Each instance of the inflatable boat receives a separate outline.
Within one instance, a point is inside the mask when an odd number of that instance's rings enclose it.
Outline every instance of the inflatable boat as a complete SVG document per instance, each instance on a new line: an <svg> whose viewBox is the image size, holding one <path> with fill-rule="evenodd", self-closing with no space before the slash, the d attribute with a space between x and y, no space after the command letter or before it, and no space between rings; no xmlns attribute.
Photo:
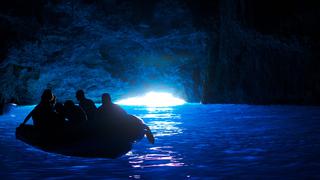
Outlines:
<svg viewBox="0 0 320 180"><path fill-rule="evenodd" d="M111 126L110 125L106 126L101 124L91 124L87 123L76 127L66 126L62 128L46 130L42 129L38 129L32 125L21 125L16 128L16 138L32 146L48 152L71 156L88 157L115 158L122 156L132 149L133 143L140 140L145 136L146 136L150 143L154 144L154 138L149 127L143 123L143 121L137 117L129 115L127 120L120 124Z"/></svg>

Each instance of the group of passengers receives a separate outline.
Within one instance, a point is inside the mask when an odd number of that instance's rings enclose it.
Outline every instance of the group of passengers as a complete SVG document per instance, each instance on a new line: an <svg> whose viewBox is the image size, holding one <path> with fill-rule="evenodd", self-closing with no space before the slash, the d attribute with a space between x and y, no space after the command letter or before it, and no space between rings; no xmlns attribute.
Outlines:
<svg viewBox="0 0 320 180"><path fill-rule="evenodd" d="M28 120L32 117L34 127L41 129L55 129L65 127L65 125L70 125L75 127L86 122L93 124L105 121L106 118L111 119L118 119L123 117L127 115L125 111L117 105L112 103L110 95L107 93L102 94L102 104L98 109L95 105L93 101L85 97L85 94L83 90L78 90L76 93L76 97L79 102L79 106L75 104L72 100L68 100L63 103L56 102L56 98L50 89L45 89L42 95L40 103L29 113L25 119L22 124L26 124Z"/></svg>

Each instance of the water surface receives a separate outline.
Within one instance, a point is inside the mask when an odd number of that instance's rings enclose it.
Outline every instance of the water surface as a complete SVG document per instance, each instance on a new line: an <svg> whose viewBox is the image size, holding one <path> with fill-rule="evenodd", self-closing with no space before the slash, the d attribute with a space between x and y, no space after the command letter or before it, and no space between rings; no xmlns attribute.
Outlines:
<svg viewBox="0 0 320 180"><path fill-rule="evenodd" d="M156 137L156 144L150 145L145 139L137 143L129 153L119 159L106 159L70 157L44 152L15 139L15 129L32 108L31 106L20 107L15 109L9 114L0 117L0 176L5 179L37 178L58 179L70 178L105 179L110 178L147 179L152 178L156 179L175 178L183 179L214 178L263 178L267 179L284 177L289 178L320 178L320 107L288 106L260 106L238 105L211 105L187 104L182 106L155 108L125 106L124 108L130 113L141 117L150 126Z"/></svg>

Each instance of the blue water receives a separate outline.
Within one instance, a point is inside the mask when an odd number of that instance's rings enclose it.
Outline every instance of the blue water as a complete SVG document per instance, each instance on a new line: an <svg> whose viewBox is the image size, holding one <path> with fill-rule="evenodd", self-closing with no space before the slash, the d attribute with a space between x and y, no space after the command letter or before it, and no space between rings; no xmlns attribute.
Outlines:
<svg viewBox="0 0 320 180"><path fill-rule="evenodd" d="M152 129L156 138L156 144L150 145L145 139L134 145L133 150L119 159L102 159L71 157L44 152L15 139L15 128L23 119L32 107L19 107L8 114L0 117L0 179L19 179L24 178L33 179L40 178L55 179L72 178L103 179L114 178L137 179L160 179L175 178L179 179L218 178L252 178L256 179L285 178L320 178L320 107L288 106L260 106L238 105L210 105L188 104L178 107L156 108L134 107L123 107L130 113L141 117Z"/></svg>

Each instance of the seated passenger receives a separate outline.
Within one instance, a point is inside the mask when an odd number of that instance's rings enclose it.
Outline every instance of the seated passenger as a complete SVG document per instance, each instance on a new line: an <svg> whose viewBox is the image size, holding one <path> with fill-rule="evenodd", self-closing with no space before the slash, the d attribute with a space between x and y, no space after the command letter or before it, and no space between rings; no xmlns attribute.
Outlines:
<svg viewBox="0 0 320 180"><path fill-rule="evenodd" d="M149 127L140 119L134 116L127 114L125 110L124 110L119 106L113 103L112 103L110 95L108 93L104 93L102 96L102 104L98 109L98 117L101 124L109 126L108 128L103 127L103 129L107 129L110 133L114 134L115 133L120 133L119 135L125 136L130 139L130 137L135 138L141 135L141 139L145 134L151 144L154 144L155 140L153 135ZM142 131L140 130L143 129Z"/></svg>
<svg viewBox="0 0 320 180"><path fill-rule="evenodd" d="M40 103L29 113L23 122L22 125L26 124L28 120L32 117L33 121L33 124L36 128L45 129L43 128L48 129L52 128L52 122L55 116L54 108L55 98L55 97L50 89L45 89L42 95Z"/></svg>
<svg viewBox="0 0 320 180"><path fill-rule="evenodd" d="M95 119L95 116L97 109L93 101L89 99L86 98L83 90L78 90L76 93L76 97L79 102L79 106L83 109L87 116L88 120L92 121L93 120Z"/></svg>
<svg viewBox="0 0 320 180"><path fill-rule="evenodd" d="M97 117L97 122L105 128L108 128L108 131L118 131L120 127L121 130L125 121L124 121L127 117L127 113L119 106L113 103L112 103L110 95L108 93L104 93L103 95L102 93L102 105L98 108Z"/></svg>
<svg viewBox="0 0 320 180"><path fill-rule="evenodd" d="M87 119L87 117L84 111L78 106L76 106L72 100L67 100L64 104L64 108L65 116L70 124L79 124L86 121Z"/></svg>
<svg viewBox="0 0 320 180"><path fill-rule="evenodd" d="M56 103L55 107L56 115L54 125L58 128L62 128L65 124L66 120L65 122L65 114L64 105L61 103Z"/></svg>
<svg viewBox="0 0 320 180"><path fill-rule="evenodd" d="M103 115L104 117L113 118L121 118L126 116L127 114L121 107L115 104L111 101L111 98L109 94L108 93L104 93L103 95L102 93L102 105L98 108L98 112L99 116Z"/></svg>

